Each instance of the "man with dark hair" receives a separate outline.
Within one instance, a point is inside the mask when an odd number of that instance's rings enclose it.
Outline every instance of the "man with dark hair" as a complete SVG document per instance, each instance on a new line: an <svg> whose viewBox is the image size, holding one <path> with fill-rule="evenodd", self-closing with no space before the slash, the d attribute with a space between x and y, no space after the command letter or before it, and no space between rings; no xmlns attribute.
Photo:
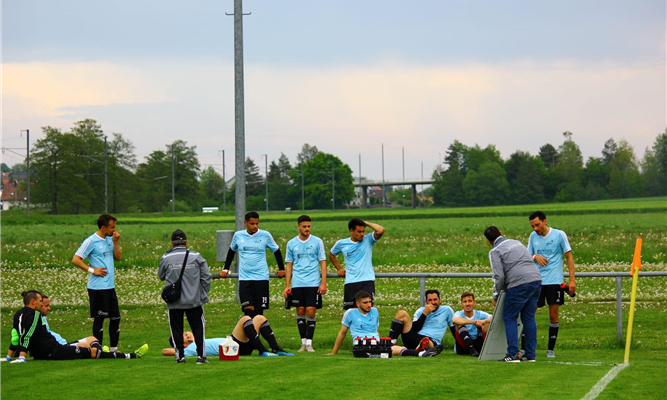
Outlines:
<svg viewBox="0 0 667 400"><path fill-rule="evenodd" d="M316 309L321 307L322 296L327 290L326 276L327 272L326 258L323 241L319 238L311 234L311 218L305 214L297 218L299 234L288 242L286 250L286 279L284 295L287 300L291 292L292 306L296 307L296 314L297 325L302 343L299 352L303 351L314 352L312 344L316 323Z"/></svg>
<svg viewBox="0 0 667 400"><path fill-rule="evenodd" d="M433 289L425 291L426 299L426 306L418 308L411 319L406 310L399 310L391 324L389 335L392 341L395 345L400 334L404 346L410 349L415 349L419 351L428 349L441 344L447 329L453 327L452 318L454 314L453 309L448 306L440 306L441 298L438 290Z"/></svg>
<svg viewBox="0 0 667 400"><path fill-rule="evenodd" d="M461 296L461 303L463 310L456 312L451 320L456 326L454 334L456 340L455 349L456 354L478 357L491 321L493 316L481 310L475 310L476 303L474 294L466 291Z"/></svg>
<svg viewBox="0 0 667 400"><path fill-rule="evenodd" d="M372 263L372 249L374 245L383 236L385 229L381 226L358 218L354 218L348 222L348 228L350 232L350 238L338 240L331 249L329 254L329 258L331 262L337 270L338 275L345 278L343 308L346 310L355 306L355 294L362 290L370 293L372 299L374 302L375 288L375 278L374 269ZM337 257L342 252L345 263L345 269L341 266ZM365 236L365 229L368 226L374 231Z"/></svg>
<svg viewBox="0 0 667 400"><path fill-rule="evenodd" d="M184 363L183 320L185 314L194 335L194 339L197 344L198 352L197 364L208 364L205 341L205 322L203 305L209 301L208 294L210 287L211 277L207 262L198 252L187 249L188 240L185 233L181 230L177 230L172 233L171 240L172 248L161 258L158 271L158 277L168 285L174 283L180 279L181 293L179 299L167 305L171 336L175 338L174 353L177 363Z"/></svg>
<svg viewBox="0 0 667 400"><path fill-rule="evenodd" d="M493 247L489 254L494 285L493 292L493 305L495 306L499 295L502 290L506 290L503 312L503 319L508 346L505 358L500 361L509 362L535 362L535 352L537 340L537 330L535 320L535 315L538 297L541 289L541 277L526 247L520 241L503 238L501 230L494 226L490 226L485 230L484 234L489 244ZM517 319L520 313L524 329L526 349L525 355L519 354L518 330Z"/></svg>
<svg viewBox="0 0 667 400"><path fill-rule="evenodd" d="M28 351L34 359L51 360L64 360L94 358L132 358L143 357L148 350L148 345L144 344L133 353L126 354L119 352L103 352L100 343L96 341L92 342L88 349L77 345L60 345L47 329L43 322L39 311L42 307L43 302L41 293L35 290L22 292L24 307L15 313L11 338L11 343L19 357L10 363L25 363Z"/></svg>
<svg viewBox="0 0 667 400"><path fill-rule="evenodd" d="M574 295L576 289L575 278L575 271L571 248L566 234L562 231L548 226L546 216L542 211L536 211L528 217L533 230L529 238L528 249L542 276L542 289L537 303L538 308L544 307L545 303L549 305L549 312L550 322L547 357L555 358L554 350L559 330L559 307L564 304L564 294L565 290L563 268L563 254L566 258L569 274L567 290L570 295Z"/></svg>
<svg viewBox="0 0 667 400"><path fill-rule="evenodd" d="M73 264L90 274L87 286L90 304L90 314L93 319L93 335L103 344L103 331L104 319L109 318L110 351L117 351L120 332L120 315L117 297L115 290L115 274L114 261L121 261L122 253L119 243L120 231L116 231L116 218L108 214L103 214L97 219L98 231L85 239L72 259ZM90 266L86 265L83 260L88 258Z"/></svg>
<svg viewBox="0 0 667 400"><path fill-rule="evenodd" d="M269 271L266 256L266 247L274 253L278 266L277 277L284 278L285 270L282 253L269 231L259 230L259 214L255 212L248 212L245 216L244 224L247 229L235 232L227 256L223 270L219 272L219 277L226 278L229 273L231 264L238 251L239 287L239 295L243 312L251 318L256 315L262 315L264 311L269 309Z"/></svg>

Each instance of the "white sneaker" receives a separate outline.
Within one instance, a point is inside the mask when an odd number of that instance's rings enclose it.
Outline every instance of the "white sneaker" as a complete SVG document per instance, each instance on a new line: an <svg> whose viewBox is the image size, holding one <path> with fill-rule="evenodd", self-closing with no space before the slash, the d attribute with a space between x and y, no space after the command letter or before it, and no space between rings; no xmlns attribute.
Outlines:
<svg viewBox="0 0 667 400"><path fill-rule="evenodd" d="M547 355L546 353L547 358L556 358L555 354L553 350L547 350Z"/></svg>
<svg viewBox="0 0 667 400"><path fill-rule="evenodd" d="M315 352L314 347L313 349L312 345L306 345L306 351L311 352Z"/></svg>
<svg viewBox="0 0 667 400"><path fill-rule="evenodd" d="M304 344L302 344L298 351L298 352L302 352L307 351L307 346Z"/></svg>

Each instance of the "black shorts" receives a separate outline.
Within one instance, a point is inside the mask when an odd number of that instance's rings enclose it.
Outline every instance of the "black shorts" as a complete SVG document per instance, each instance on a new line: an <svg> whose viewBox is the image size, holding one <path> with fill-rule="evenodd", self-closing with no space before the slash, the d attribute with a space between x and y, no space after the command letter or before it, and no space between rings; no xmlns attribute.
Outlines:
<svg viewBox="0 0 667 400"><path fill-rule="evenodd" d="M296 287L291 289L292 293L292 307L315 307L321 310L322 304L322 297L317 292L320 287Z"/></svg>
<svg viewBox="0 0 667 400"><path fill-rule="evenodd" d="M58 344L49 354L34 355L35 360L64 360L87 359L91 359L91 349L68 345L62 345Z"/></svg>
<svg viewBox="0 0 667 400"><path fill-rule="evenodd" d="M537 308L545 306L545 300L548 305L564 305L565 289L560 287L560 285L556 284L552 284L550 285L542 285L541 292L538 299Z"/></svg>
<svg viewBox="0 0 667 400"><path fill-rule="evenodd" d="M247 342L243 342L237 338L233 335L232 334L232 339L239 344L239 355L242 356L246 356L251 355L254 350L255 350L249 340Z"/></svg>
<svg viewBox="0 0 667 400"><path fill-rule="evenodd" d="M239 281L239 295L242 309L249 306L253 306L255 310L269 310L269 281L246 280L248 281Z"/></svg>
<svg viewBox="0 0 667 400"><path fill-rule="evenodd" d="M355 295L360 291L365 291L371 294L371 298L374 303L375 285L375 281L360 281L362 282L349 283L344 285L344 302L343 306L344 310L352 308L356 308Z"/></svg>
<svg viewBox="0 0 667 400"><path fill-rule="evenodd" d="M417 333L412 330L405 333L401 333L401 336L404 347L411 349L416 349L419 345L422 340L425 336ZM431 339L434 343L436 342Z"/></svg>
<svg viewBox="0 0 667 400"><path fill-rule="evenodd" d="M470 355L470 349L461 339L460 342L458 337L455 344L455 350L456 354L463 355ZM473 345L478 352L480 352L483 346L484 338L479 336L475 339L473 339Z"/></svg>
<svg viewBox="0 0 667 400"><path fill-rule="evenodd" d="M100 290L88 289L90 304L90 312L91 318L101 317L106 318L120 318L118 302L115 289L106 289Z"/></svg>

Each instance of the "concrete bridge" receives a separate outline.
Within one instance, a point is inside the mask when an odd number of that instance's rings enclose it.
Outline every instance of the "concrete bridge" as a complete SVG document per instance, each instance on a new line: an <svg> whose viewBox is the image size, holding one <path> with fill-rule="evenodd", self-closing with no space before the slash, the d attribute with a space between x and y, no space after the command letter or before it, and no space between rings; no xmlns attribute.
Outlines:
<svg viewBox="0 0 667 400"><path fill-rule="evenodd" d="M430 185L434 183L434 181L429 179L429 180L404 181L398 182L394 181L382 182L370 182L354 183L354 186L361 188L362 197L361 202L362 204L362 208L366 208L368 203L367 194L368 187L385 186L411 186L412 191L412 208L417 208L417 185Z"/></svg>

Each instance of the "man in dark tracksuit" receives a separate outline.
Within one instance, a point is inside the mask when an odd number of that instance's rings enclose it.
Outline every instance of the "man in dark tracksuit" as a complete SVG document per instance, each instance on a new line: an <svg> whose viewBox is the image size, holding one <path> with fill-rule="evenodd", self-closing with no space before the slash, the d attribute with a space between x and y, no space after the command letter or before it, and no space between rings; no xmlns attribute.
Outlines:
<svg viewBox="0 0 667 400"><path fill-rule="evenodd" d="M205 350L205 322L203 305L209 301L208 294L210 287L211 278L207 262L198 252L187 250L187 239L185 233L179 229L172 233L171 241L172 247L161 259L157 276L167 284L172 284L178 280L185 262L185 269L182 276L180 297L177 301L167 304L171 336L173 338L176 363L185 363L183 336L183 317L186 316L194 336L198 354L197 364L208 363Z"/></svg>
<svg viewBox="0 0 667 400"><path fill-rule="evenodd" d="M47 329L43 322L39 311L42 305L42 298L41 293L35 290L31 290L22 293L25 307L21 309L15 314L12 333L12 346L15 354L19 354L19 358L11 363L25 363L28 350L35 360L67 360L93 358L134 358L143 356L148 349L147 345L142 346L137 352L129 354L118 352L103 352L100 344L96 341L90 344L91 348L85 348L74 345L61 345Z"/></svg>

